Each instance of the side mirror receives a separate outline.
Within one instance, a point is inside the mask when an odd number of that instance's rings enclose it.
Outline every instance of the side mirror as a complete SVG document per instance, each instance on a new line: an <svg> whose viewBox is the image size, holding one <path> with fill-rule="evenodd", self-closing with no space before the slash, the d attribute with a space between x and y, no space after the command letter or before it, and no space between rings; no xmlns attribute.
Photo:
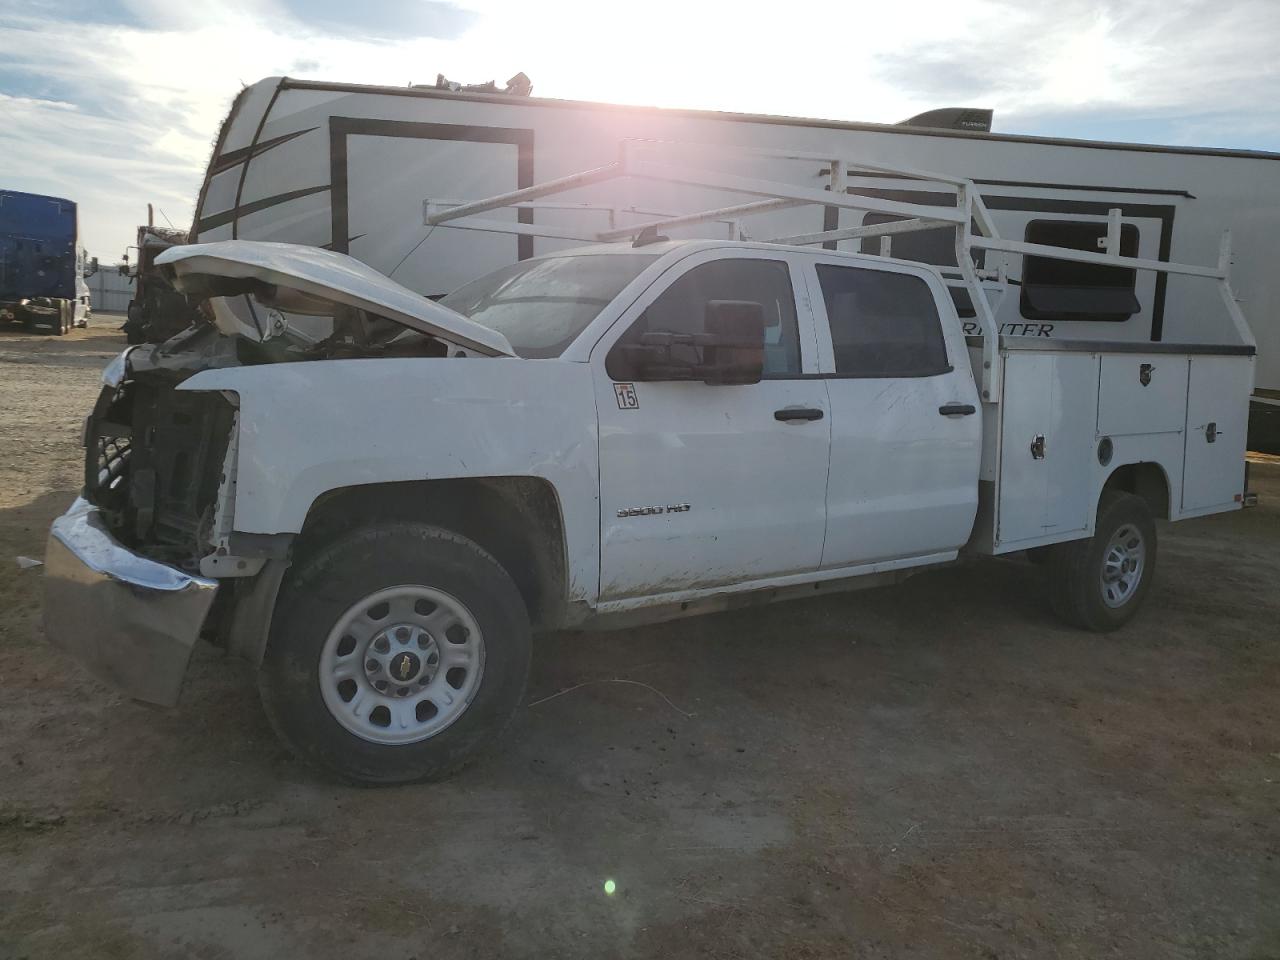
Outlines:
<svg viewBox="0 0 1280 960"><path fill-rule="evenodd" d="M89 260L85 274L86 277L90 277L98 273L99 267L99 261L97 257L93 257Z"/></svg>
<svg viewBox="0 0 1280 960"><path fill-rule="evenodd" d="M130 267L127 262L123 262L118 265L117 270L120 275L126 277L130 276Z"/></svg>
<svg viewBox="0 0 1280 960"><path fill-rule="evenodd" d="M762 304L749 301L712 300L705 303L703 333L690 334L651 330L641 334L638 342L623 342L616 345L606 362L606 371L614 380L643 382L700 380L710 385L753 384L762 378L764 351L764 309Z"/></svg>

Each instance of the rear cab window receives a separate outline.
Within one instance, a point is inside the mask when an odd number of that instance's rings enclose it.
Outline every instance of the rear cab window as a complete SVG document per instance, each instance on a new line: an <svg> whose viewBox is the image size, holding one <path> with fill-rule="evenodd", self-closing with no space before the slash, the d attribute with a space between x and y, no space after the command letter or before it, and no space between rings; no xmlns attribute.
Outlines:
<svg viewBox="0 0 1280 960"><path fill-rule="evenodd" d="M909 260L941 267L956 267L955 228L948 226L935 229L917 231L888 236L889 255L896 259ZM960 318L975 318L976 313L968 290L957 287L947 287ZM897 215L871 212L864 215L863 225L872 226L904 221L911 218ZM882 237L871 236L861 239L860 252L869 255L880 255ZM981 270L985 264L985 251L977 247L970 253L975 268ZM980 232L975 220L970 230L976 235Z"/></svg>
<svg viewBox="0 0 1280 960"><path fill-rule="evenodd" d="M868 378L927 377L950 372L945 342L933 290L921 276L866 267L818 263L816 270L830 329L836 376Z"/></svg>

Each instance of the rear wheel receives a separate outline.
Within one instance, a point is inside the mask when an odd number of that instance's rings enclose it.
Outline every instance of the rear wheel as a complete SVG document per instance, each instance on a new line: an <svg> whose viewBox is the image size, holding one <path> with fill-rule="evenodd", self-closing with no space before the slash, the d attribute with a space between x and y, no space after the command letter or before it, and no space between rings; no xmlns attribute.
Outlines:
<svg viewBox="0 0 1280 960"><path fill-rule="evenodd" d="M423 524L377 524L346 535L295 566L279 600L259 680L265 710L282 739L301 757L351 780L376 784L442 779L461 767L503 732L523 696L531 648L528 616L518 590L503 568L475 543L449 531Z"/></svg>
<svg viewBox="0 0 1280 960"><path fill-rule="evenodd" d="M1047 571L1051 606L1064 621L1081 628L1102 632L1118 629L1135 615L1143 602L1155 570L1157 550L1155 524L1146 502L1136 495L1110 491L1102 494L1094 537L1053 546L1048 555Z"/></svg>
<svg viewBox="0 0 1280 960"><path fill-rule="evenodd" d="M40 315L40 322L50 324L42 329L47 334L58 336L62 336L70 332L73 315L69 301L63 300L54 300L45 302L53 310L52 314L46 313Z"/></svg>

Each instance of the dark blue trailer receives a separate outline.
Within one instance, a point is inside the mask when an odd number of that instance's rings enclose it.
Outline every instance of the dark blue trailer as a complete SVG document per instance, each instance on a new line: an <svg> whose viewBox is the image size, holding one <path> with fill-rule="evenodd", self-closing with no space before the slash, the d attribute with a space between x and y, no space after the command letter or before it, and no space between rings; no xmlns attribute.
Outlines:
<svg viewBox="0 0 1280 960"><path fill-rule="evenodd" d="M22 322L31 329L61 335L76 325L85 326L89 312L89 292L84 278L96 271L96 259L90 262L78 242L77 208L74 202L61 198L0 189L0 320Z"/></svg>

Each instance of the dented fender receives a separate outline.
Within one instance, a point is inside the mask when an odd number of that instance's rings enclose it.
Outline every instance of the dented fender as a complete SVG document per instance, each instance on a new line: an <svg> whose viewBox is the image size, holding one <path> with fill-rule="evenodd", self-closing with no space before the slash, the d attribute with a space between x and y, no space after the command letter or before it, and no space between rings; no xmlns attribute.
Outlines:
<svg viewBox="0 0 1280 960"><path fill-rule="evenodd" d="M546 480L556 492L563 511L569 599L595 601L599 558L599 486L597 425L590 370L587 364L554 359L482 358L378 358L286 363L205 370L181 383L180 390L233 392L239 400L239 445L232 529L243 534L300 533L312 504L327 492L358 485L406 481L531 476Z"/></svg>

